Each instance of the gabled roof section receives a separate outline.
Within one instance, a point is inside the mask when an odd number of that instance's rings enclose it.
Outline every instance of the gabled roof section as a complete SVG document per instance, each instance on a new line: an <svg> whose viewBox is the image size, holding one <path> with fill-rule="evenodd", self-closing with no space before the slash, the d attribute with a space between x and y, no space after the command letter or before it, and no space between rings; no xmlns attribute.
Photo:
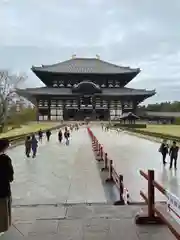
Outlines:
<svg viewBox="0 0 180 240"><path fill-rule="evenodd" d="M133 69L129 67L119 66L96 58L75 58L55 64L51 65L43 65L40 67L36 67L34 66L31 68L33 72L39 72L39 71L55 73L60 73L89 74L123 74L134 73L137 75L140 71L140 69L138 68Z"/></svg>

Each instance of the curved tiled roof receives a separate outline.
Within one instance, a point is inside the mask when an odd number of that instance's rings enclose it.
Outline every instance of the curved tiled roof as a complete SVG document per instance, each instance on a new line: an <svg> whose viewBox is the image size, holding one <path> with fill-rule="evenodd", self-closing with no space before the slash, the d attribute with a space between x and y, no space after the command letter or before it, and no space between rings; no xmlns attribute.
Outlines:
<svg viewBox="0 0 180 240"><path fill-rule="evenodd" d="M37 67L33 66L32 69L33 72L44 71L42 72L62 73L74 73L78 74L82 73L95 74L119 74L134 73L138 74L141 70L139 68L133 69L129 67L119 66L102 60L94 58L75 58L73 59L72 59L55 64L51 65L42 65L41 67Z"/></svg>
<svg viewBox="0 0 180 240"><path fill-rule="evenodd" d="M96 84L92 82L88 81L83 81L81 82L74 87L72 88L72 92L80 92L84 93L82 92L86 93L84 92L89 93L87 92L92 93L98 93L102 92L101 88Z"/></svg>
<svg viewBox="0 0 180 240"><path fill-rule="evenodd" d="M155 90L134 89L131 88L103 88L101 93L99 93L103 95L114 96L137 96L152 96L156 93ZM27 93L27 94L34 95L71 95L72 93L72 89L70 88L53 88L45 87L41 87L39 88L28 88L23 90L21 89L17 89L17 94L18 92L21 96L23 93L23 95Z"/></svg>

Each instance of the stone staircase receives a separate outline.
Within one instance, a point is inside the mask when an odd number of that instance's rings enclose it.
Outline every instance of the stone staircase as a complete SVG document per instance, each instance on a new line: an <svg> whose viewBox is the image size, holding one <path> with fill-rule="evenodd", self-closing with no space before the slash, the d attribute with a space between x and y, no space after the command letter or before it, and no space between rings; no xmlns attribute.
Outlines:
<svg viewBox="0 0 180 240"><path fill-rule="evenodd" d="M11 239L16 240L26 239L29 240L60 240L91 240L110 240L108 239L115 240L123 239L130 240L146 240L150 239L157 240L161 239L166 240L171 240L175 239L166 226L139 226L135 225L134 220L135 215L140 211L141 207L139 206L114 206L110 204L101 203L95 204L84 204L67 204L47 205L25 206L13 207L13 224L9 231L5 235L0 238L3 240L7 240Z"/></svg>

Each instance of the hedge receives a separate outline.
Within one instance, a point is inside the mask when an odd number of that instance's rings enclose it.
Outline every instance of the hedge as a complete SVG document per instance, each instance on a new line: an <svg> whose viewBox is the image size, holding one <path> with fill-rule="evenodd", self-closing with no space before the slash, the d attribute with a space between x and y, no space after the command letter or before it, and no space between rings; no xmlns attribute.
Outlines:
<svg viewBox="0 0 180 240"><path fill-rule="evenodd" d="M113 125L114 127L121 128L129 128L127 129L131 128L129 129L140 128L146 128L147 127L146 124L127 124L117 123Z"/></svg>
<svg viewBox="0 0 180 240"><path fill-rule="evenodd" d="M180 137L171 135L170 134L166 134L153 132L146 131L138 129L134 129L130 128L126 130L128 130L129 131L140 134L153 137L163 139L169 140L173 141L180 142Z"/></svg>

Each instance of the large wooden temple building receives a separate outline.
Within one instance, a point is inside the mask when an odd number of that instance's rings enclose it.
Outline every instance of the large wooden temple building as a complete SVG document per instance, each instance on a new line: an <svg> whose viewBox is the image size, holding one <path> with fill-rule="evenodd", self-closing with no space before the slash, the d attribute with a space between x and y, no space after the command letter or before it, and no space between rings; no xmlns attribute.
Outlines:
<svg viewBox="0 0 180 240"><path fill-rule="evenodd" d="M155 94L155 90L135 89L125 87L130 81L140 73L140 68L133 69L129 67L125 67L119 66L103 61L98 58L79 58L73 57L72 59L52 65L43 65L40 67L32 67L32 70L36 75L45 85L46 87L21 89L17 89L18 94L28 99L37 106L38 113L37 120L83 120L87 117L93 120L99 119L102 120L114 120L119 119L122 114L128 112L136 113L137 105L147 98L152 96Z"/></svg>

